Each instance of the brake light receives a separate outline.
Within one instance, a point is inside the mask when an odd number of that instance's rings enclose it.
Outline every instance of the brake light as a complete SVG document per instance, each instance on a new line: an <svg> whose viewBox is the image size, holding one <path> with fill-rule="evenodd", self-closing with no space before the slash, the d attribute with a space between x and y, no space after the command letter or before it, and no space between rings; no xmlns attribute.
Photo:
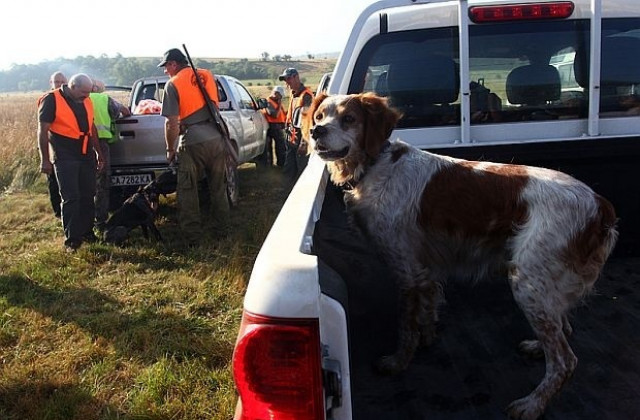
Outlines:
<svg viewBox="0 0 640 420"><path fill-rule="evenodd" d="M475 6L469 8L469 15L471 20L475 23L482 23L527 20L557 19L569 17L573 13L574 5L571 1L561 1L563 2L543 3L518 4L491 6Z"/></svg>
<svg viewBox="0 0 640 420"><path fill-rule="evenodd" d="M236 386L240 396L241 407L236 414L235 420L297 420L301 419L316 420L324 419L324 412L319 328L317 319L283 320L267 318L249 314L245 312L233 356L233 373Z"/></svg>

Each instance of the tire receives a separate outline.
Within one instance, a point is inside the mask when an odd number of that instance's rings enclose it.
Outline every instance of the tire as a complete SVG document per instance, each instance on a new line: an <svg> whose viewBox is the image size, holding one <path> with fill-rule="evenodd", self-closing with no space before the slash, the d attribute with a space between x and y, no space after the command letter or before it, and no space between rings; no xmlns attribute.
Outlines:
<svg viewBox="0 0 640 420"><path fill-rule="evenodd" d="M253 161L256 165L257 168L262 169L266 168L270 166L267 161L267 156L266 151L260 155L256 157Z"/></svg>
<svg viewBox="0 0 640 420"><path fill-rule="evenodd" d="M230 207L233 208L238 205L239 197L238 172L237 165L228 157L225 162L225 180L227 197Z"/></svg>

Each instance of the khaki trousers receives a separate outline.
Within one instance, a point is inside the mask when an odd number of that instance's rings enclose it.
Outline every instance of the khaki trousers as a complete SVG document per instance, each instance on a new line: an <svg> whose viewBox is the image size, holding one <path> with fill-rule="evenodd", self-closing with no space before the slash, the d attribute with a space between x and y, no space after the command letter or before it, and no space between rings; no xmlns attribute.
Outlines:
<svg viewBox="0 0 640 420"><path fill-rule="evenodd" d="M210 229L214 231L224 230L228 222L230 211L226 194L225 179L225 156L223 147L215 141L208 141L192 145L180 146L178 150L178 161L177 194L179 223L186 240L191 242L199 240L203 232L203 223L200 212L200 202L198 194L198 181L205 176L207 180L210 206L209 211L211 225Z"/></svg>

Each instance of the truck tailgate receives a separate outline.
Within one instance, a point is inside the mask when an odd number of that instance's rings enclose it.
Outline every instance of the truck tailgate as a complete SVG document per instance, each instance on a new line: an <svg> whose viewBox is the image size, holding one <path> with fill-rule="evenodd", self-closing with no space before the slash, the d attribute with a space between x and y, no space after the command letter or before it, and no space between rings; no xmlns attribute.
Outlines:
<svg viewBox="0 0 640 420"><path fill-rule="evenodd" d="M143 165L147 166L152 165L166 165L166 150L165 141L163 137L164 130L159 130L160 127L164 127L165 116L155 114L149 114L147 115L135 115L126 118L120 119L115 122L118 141L110 145L111 163L112 167L124 166L133 162L139 165Z"/></svg>

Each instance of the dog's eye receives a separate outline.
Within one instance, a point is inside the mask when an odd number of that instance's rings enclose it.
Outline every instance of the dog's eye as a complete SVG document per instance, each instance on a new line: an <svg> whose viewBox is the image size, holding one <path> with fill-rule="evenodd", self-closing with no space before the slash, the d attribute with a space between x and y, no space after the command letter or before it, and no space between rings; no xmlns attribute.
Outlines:
<svg viewBox="0 0 640 420"><path fill-rule="evenodd" d="M320 112L315 114L315 118L317 121L321 121L324 117L322 113Z"/></svg>

